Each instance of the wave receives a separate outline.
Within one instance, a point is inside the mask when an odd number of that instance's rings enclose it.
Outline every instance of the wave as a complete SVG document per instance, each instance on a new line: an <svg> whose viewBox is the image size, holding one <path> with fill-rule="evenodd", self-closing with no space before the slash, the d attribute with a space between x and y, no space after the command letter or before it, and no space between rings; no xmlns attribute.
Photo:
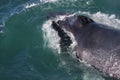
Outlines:
<svg viewBox="0 0 120 80"><path fill-rule="evenodd" d="M14 6L14 3L13 5L11 1L8 1L8 3L2 6L0 6L0 10L1 9L5 8L7 10L2 12L1 10L0 15L0 33L3 33L3 29L1 29L1 27L5 27L5 24L9 17L10 17L16 14L20 14L21 12L25 11L30 8L43 4L47 3L50 2L48 3L53 2L51 3L58 1L56 0L38 0L32 1L34 0L30 0L24 3L19 4L14 7L8 7L10 6Z"/></svg>
<svg viewBox="0 0 120 80"><path fill-rule="evenodd" d="M72 6L78 6L74 4L78 1L76 0L33 0L35 1L31 0L26 1L28 2L21 3L17 5L14 4L10 1L8 1L8 3L2 6L0 6L0 9L4 8L7 10L4 12L5 11L1 12L0 13L0 22L4 21L5 23L8 19L8 18L16 14L20 14L21 12L25 11L30 8L38 6L44 6L45 3L55 3L56 5L56 2L59 6L63 6L64 4L64 8L66 6L71 6L71 1L73 3ZM92 0L88 0L90 1L85 1L85 5L90 5L92 2ZM15 7L10 7L10 6L14 6ZM82 1L83 0L79 1L82 2Z"/></svg>

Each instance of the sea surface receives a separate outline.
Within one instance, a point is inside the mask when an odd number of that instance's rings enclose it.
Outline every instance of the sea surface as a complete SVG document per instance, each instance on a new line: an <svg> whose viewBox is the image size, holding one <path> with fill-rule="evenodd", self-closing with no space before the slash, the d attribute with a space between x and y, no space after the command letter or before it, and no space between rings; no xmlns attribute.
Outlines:
<svg viewBox="0 0 120 80"><path fill-rule="evenodd" d="M63 18L67 15L78 14L82 15L86 15L93 19L94 20L99 23L105 24L118 29L120 28L120 0L0 0L0 80L109 80L112 78L105 78L101 72L93 68L88 64L84 62L78 62L75 57L75 52L74 48L76 44L76 43L73 36L69 33L68 33L73 39L73 43L71 46L71 51L66 54L67 53L61 53L59 45L59 41L60 39L57 34L51 27L51 21L54 20L58 20Z"/></svg>

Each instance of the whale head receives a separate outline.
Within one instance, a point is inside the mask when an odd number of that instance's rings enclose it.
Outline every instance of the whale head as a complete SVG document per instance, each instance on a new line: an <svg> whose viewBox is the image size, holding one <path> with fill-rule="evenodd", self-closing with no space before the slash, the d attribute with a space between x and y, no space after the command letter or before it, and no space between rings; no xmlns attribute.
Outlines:
<svg viewBox="0 0 120 80"><path fill-rule="evenodd" d="M91 19L85 16L81 15L73 15L75 16L64 17L66 18L62 20L58 20L57 22L59 25L60 26L63 28L64 28L69 31L72 32L78 30L80 30L88 24L95 22Z"/></svg>

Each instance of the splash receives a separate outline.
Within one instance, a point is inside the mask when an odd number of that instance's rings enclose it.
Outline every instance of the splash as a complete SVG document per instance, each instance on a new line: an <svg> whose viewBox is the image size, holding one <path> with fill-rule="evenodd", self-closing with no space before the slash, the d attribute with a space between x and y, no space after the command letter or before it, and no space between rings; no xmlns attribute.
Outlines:
<svg viewBox="0 0 120 80"><path fill-rule="evenodd" d="M56 50L60 53L59 42L60 39L55 31L51 28L52 20L49 20L45 22L42 27L43 33L43 37L45 42L44 47L48 46L50 48Z"/></svg>
<svg viewBox="0 0 120 80"><path fill-rule="evenodd" d="M114 27L115 28L120 29L120 25L119 27L120 23L120 20L118 19L117 18L115 14L110 15L108 14L103 13L99 11L99 12L92 14L89 12L84 12L78 11L80 12L76 12L76 14L80 14L89 16L90 17L96 22L110 26L110 27Z"/></svg>
<svg viewBox="0 0 120 80"><path fill-rule="evenodd" d="M72 16L70 15L64 15L62 16L57 16L56 18L48 20L45 22L44 23L42 27L44 41L45 41L44 47L48 47L52 49L57 50L58 53L61 53L60 48L60 43L59 45L60 38L55 30L51 27L52 21L62 20L63 19L67 16ZM71 38L73 42L70 47L72 48L70 49L74 49L75 45L76 47L76 42L73 35L69 32L65 30L64 30ZM75 52L72 53L75 55ZM72 15L73 15L73 14L72 13Z"/></svg>

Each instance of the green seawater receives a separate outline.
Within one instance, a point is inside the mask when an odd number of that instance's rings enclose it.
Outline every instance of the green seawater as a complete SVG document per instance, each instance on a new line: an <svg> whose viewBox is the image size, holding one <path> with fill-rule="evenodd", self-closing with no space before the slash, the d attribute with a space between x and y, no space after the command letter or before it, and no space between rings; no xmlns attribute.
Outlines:
<svg viewBox="0 0 120 80"><path fill-rule="evenodd" d="M47 19L46 16L50 14L51 13L62 12L71 14L72 13L80 11L83 12L89 12L94 14L98 12L99 12L110 15L114 14L117 18L118 20L120 16L120 0L68 0L61 0L54 2L49 2L43 3L38 0L26 0L22 1L18 0L1 0L0 3L0 25L2 25L4 20L5 24L3 32L5 33L0 33L0 80L110 80L110 78L106 79L102 76L101 72L98 71L90 67L85 66L83 63L80 63L71 56L67 54L58 54L57 52L50 48L44 46L45 41L43 37L43 35L42 26ZM28 3L30 4L34 3L39 5L37 5L29 8L25 8L25 6L20 6ZM15 14L11 15L9 15L13 13Z"/></svg>

